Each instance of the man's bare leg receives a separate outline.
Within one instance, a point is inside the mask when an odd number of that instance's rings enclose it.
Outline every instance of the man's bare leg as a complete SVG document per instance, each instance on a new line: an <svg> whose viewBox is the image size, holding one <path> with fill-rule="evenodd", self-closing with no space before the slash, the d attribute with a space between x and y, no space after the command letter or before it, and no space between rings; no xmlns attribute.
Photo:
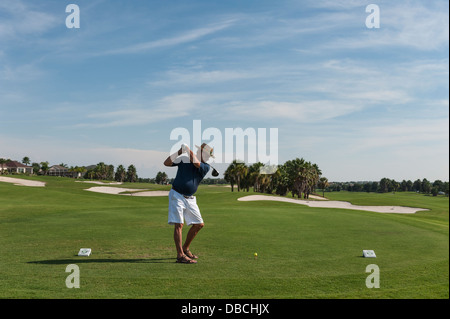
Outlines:
<svg viewBox="0 0 450 319"><path fill-rule="evenodd" d="M182 232L183 224L180 224L176 223L174 229L174 240L177 252L177 258L181 258L184 255L182 247Z"/></svg>
<svg viewBox="0 0 450 319"><path fill-rule="evenodd" d="M182 232L183 224L175 224L174 233L174 239L177 252L177 262L179 262L180 258L182 261L180 262L185 263L197 263L197 261L193 260L187 256L185 254L183 250L182 243Z"/></svg>
<svg viewBox="0 0 450 319"><path fill-rule="evenodd" d="M183 246L182 247L182 251L189 251L190 246L193 240L201 229L205 226L204 225L203 223L199 224L193 224L190 229L187 235L186 240Z"/></svg>

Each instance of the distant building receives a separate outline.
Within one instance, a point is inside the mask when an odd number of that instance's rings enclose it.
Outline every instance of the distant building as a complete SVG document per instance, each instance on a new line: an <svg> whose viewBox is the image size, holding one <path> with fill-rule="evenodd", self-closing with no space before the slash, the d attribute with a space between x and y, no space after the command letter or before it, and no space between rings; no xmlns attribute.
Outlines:
<svg viewBox="0 0 450 319"><path fill-rule="evenodd" d="M32 174L33 172L33 168L34 167L25 165L16 161L9 161L4 164L3 165L3 171L6 171L11 174L23 174L21 173ZM0 170L2 170L1 164L0 166Z"/></svg>
<svg viewBox="0 0 450 319"><path fill-rule="evenodd" d="M72 176L72 173L69 173L69 169L63 166L58 165L54 165L50 167L47 172L47 175L52 176Z"/></svg>

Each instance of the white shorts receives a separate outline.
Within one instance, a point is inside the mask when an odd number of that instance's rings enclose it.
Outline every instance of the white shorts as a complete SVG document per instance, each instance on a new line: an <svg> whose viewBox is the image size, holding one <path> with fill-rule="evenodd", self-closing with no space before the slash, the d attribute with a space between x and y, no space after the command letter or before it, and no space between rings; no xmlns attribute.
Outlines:
<svg viewBox="0 0 450 319"><path fill-rule="evenodd" d="M187 226L194 224L199 224L204 223L198 206L196 202L196 197L186 198L181 194L172 189L171 189L168 196L169 197L168 218L168 224L184 224L185 219Z"/></svg>

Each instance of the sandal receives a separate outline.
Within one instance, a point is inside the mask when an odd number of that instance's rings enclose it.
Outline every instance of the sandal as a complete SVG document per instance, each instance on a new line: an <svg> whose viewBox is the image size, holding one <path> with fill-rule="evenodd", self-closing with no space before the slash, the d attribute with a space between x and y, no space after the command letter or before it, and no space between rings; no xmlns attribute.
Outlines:
<svg viewBox="0 0 450 319"><path fill-rule="evenodd" d="M192 259L198 259L198 256L195 255L190 252L190 250L186 250L184 251L183 251L186 256Z"/></svg>
<svg viewBox="0 0 450 319"><path fill-rule="evenodd" d="M183 257L177 258L176 263L180 263L191 264L197 263L197 261L190 259L185 255L181 256Z"/></svg>

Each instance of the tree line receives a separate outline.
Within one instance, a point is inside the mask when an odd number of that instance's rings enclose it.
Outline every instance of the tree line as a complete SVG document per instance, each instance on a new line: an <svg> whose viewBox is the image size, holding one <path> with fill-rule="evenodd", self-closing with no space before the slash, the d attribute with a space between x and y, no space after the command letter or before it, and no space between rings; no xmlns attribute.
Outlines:
<svg viewBox="0 0 450 319"><path fill-rule="evenodd" d="M115 171L113 165L108 165L102 162L100 162L94 167L87 169L84 176L88 179L99 180L103 180L121 182L138 182L138 178L137 171L134 165L129 165L127 169L122 165L119 165Z"/></svg>
<svg viewBox="0 0 450 319"><path fill-rule="evenodd" d="M123 165L119 165L116 170L114 165L103 163L105 162L101 162L96 165L86 166L72 166L70 167L66 164L62 163L58 165L67 169L67 174L64 174L65 176L77 178L79 177L94 180L102 180L122 182L137 182L141 180L138 178L136 167L130 164L126 170ZM49 171L51 167L48 161L38 163L34 162L30 164L33 169L33 174L40 175L48 175ZM29 165L31 161L29 157L24 157L22 160L22 164ZM6 160L2 158L0 162L1 167L10 160ZM1 170L3 174L3 170Z"/></svg>
<svg viewBox="0 0 450 319"><path fill-rule="evenodd" d="M324 188L328 186L328 181L325 177L321 177L322 173L317 164L312 163L302 158L296 158L276 167L276 171L272 174L265 174L260 171L265 165L259 162L248 166L245 163L234 160L228 167L224 174L225 180L230 183L232 192L236 186L238 191L242 190L248 192L251 186L255 192L274 194L285 196L290 192L295 197L308 199L309 195L315 193L316 185L323 185Z"/></svg>
<svg viewBox="0 0 450 319"><path fill-rule="evenodd" d="M343 190L353 192L372 192L385 193L392 192L394 193L398 191L405 192L409 191L427 194L431 194L434 196L441 194L449 195L449 182L444 182L440 180L436 180L432 182L426 179L418 179L413 182L410 180L403 180L400 182L387 178L383 178L379 181L369 182L332 182L327 189L327 191L339 191Z"/></svg>
<svg viewBox="0 0 450 319"><path fill-rule="evenodd" d="M449 182L444 182L440 180L430 181L425 178L413 181L409 180L403 180L400 182L387 178L383 178L379 181L363 182L329 182L326 177L321 177L322 173L318 165L310 162L302 158L296 158L276 167L275 173L271 174L261 174L260 170L264 165L260 163L248 165L242 162L234 161L228 167L224 174L224 178L231 186L231 192L236 186L238 191L248 191L251 186L255 192L274 194L285 196L290 193L295 197L306 199L317 190L321 190L323 196L327 192L344 190L354 192L375 192L382 193L404 191L408 191L429 194L434 196L441 195L449 196Z"/></svg>
<svg viewBox="0 0 450 319"><path fill-rule="evenodd" d="M383 178L379 181L357 182L329 182L327 178L321 176L322 172L317 165L300 158L296 158L276 167L276 171L272 174L261 174L261 169L265 165L259 162L249 165L235 160L228 167L224 174L224 178L209 178L202 181L203 184L221 184L230 183L232 192L236 186L237 191L249 191L251 186L254 192L274 194L285 196L289 193L300 198L309 198L309 195L315 193L316 189L321 189L323 197L325 191L375 192L382 193L402 191L408 191L435 195L442 194L449 195L449 182L444 182L440 180L429 181L425 178L421 180L404 180L400 182L387 178ZM127 169L122 165L116 167L101 162L96 165L86 167L82 166L73 166L69 167L63 163L58 165L67 168L70 176L96 180L105 180L121 182L144 182L162 184L171 184L174 180L169 178L165 172L158 172L155 178L139 178L134 165L129 165ZM50 168L49 162L31 163L34 174L47 175ZM3 165L11 160L0 158L0 164L2 168L1 173L3 174ZM23 157L22 163L28 166L31 162L29 157Z"/></svg>

